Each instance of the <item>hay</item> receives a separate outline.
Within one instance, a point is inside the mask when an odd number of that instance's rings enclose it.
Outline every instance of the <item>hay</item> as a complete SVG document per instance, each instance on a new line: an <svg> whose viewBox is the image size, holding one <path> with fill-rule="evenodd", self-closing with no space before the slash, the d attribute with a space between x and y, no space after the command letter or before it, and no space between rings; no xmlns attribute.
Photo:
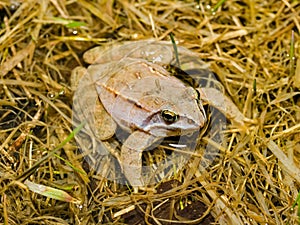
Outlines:
<svg viewBox="0 0 300 225"><path fill-rule="evenodd" d="M299 58L300 4L299 0L289 1L223 1L213 13L211 9L217 5L218 1L89 1L26 0L24 1L0 1L1 30L0 34L0 222L4 224L199 224L208 224L208 218L216 224L298 224L297 210L292 207L297 198L300 181L300 140ZM171 181L159 185L163 192L147 189L136 194L127 187L121 187L87 170L74 140L67 142L54 156L43 158L37 169L28 171L38 161L58 146L69 136L73 129L71 122L72 92L70 85L70 73L75 66L83 64L82 53L93 46L123 41L153 38L160 40L168 40L171 32L178 44L193 50L205 61L211 64L211 69L217 74L227 93L247 118L252 119L247 134L240 134L235 126L229 126L227 133L227 147L220 150L219 160L208 171L195 170L196 156L178 175L179 182ZM26 186L26 179L42 186L64 191L72 197L72 201L66 195L57 200L53 197L44 197L40 192ZM197 209L202 207L205 211L192 217L188 216L197 202Z"/></svg>

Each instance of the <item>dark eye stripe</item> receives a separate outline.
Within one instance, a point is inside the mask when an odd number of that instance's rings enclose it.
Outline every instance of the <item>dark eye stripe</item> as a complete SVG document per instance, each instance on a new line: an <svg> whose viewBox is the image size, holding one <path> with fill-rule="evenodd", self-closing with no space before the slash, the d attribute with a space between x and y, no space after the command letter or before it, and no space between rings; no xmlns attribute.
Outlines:
<svg viewBox="0 0 300 225"><path fill-rule="evenodd" d="M199 100L200 100L201 96L200 92L196 89L195 88L197 95L196 99Z"/></svg>

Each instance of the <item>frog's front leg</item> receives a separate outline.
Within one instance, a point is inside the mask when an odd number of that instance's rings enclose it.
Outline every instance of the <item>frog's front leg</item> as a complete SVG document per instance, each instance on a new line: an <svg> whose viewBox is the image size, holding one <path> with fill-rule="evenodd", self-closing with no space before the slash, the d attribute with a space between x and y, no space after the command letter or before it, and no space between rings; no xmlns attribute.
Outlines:
<svg viewBox="0 0 300 225"><path fill-rule="evenodd" d="M202 88L197 88L197 89L200 93L200 97L203 102L205 102L214 107L224 114L232 123L236 125L240 128L242 132L247 132L247 127L245 123L245 121L249 121L249 119L244 116L233 102L226 96L221 92L214 88L208 88L204 87Z"/></svg>
<svg viewBox="0 0 300 225"><path fill-rule="evenodd" d="M150 134L140 131L135 131L129 136L123 144L121 150L121 158L120 158L122 166L123 172L130 184L134 187L141 187L148 184L143 180L142 173L142 155L143 151L149 147L155 142L161 138L159 138L154 136Z"/></svg>

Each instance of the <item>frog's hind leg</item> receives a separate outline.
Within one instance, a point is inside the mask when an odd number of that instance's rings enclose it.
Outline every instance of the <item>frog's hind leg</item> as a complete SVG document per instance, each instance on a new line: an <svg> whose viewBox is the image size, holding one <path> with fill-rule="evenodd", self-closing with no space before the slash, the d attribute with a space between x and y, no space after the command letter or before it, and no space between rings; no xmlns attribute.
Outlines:
<svg viewBox="0 0 300 225"><path fill-rule="evenodd" d="M121 153L121 165L124 174L132 187L142 187L148 184L143 180L142 172L142 155L143 151L149 147L155 142L159 139L159 138L146 133L141 131L135 131L129 136L122 146Z"/></svg>
<svg viewBox="0 0 300 225"><path fill-rule="evenodd" d="M115 43L111 45L107 46L99 46L91 49L87 51L84 55L84 60L90 64L100 64L109 63L113 61L118 61L124 58L128 58L143 59L153 63L168 64L172 61L173 55L173 48L171 42L161 41L157 41L153 39L147 40L133 41L121 43Z"/></svg>
<svg viewBox="0 0 300 225"><path fill-rule="evenodd" d="M107 113L99 99L98 94L96 90L95 83L91 76L85 68L79 67L73 71L72 76L77 76L78 82L75 84L76 90L74 94L73 109L73 114L81 120L85 119L90 128L98 140L106 140L113 136L116 129L116 125L111 116Z"/></svg>

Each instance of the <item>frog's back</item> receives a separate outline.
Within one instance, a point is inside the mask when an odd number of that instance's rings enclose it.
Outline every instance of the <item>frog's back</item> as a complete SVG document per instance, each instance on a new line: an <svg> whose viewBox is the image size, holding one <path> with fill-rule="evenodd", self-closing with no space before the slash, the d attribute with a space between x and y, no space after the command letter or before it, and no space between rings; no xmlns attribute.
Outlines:
<svg viewBox="0 0 300 225"><path fill-rule="evenodd" d="M121 127L127 131L131 131L135 129L140 129L149 132L153 129L154 123L165 123L159 119L160 113L163 109L167 109L183 115L182 118L187 117L187 114L192 114L190 119L195 121L196 126L200 126L202 118L198 111L198 107L195 99L195 95L191 95L190 87L186 87L185 84L169 73L169 72L159 65L151 63L145 60L126 58L116 65L116 70L96 81L96 86L99 97L103 105L108 112ZM182 112L188 108L189 113Z"/></svg>

